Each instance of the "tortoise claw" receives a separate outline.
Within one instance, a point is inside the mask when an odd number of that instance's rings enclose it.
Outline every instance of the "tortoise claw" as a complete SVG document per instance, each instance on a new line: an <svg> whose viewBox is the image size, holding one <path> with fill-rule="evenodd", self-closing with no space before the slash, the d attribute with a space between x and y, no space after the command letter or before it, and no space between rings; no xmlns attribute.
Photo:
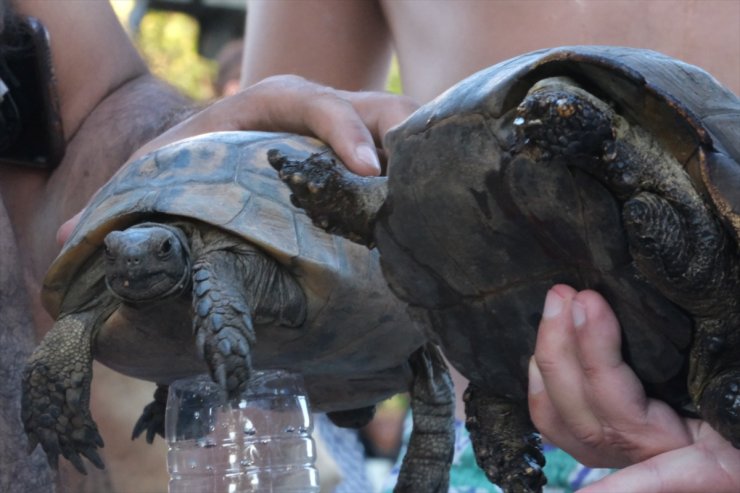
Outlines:
<svg viewBox="0 0 740 493"><path fill-rule="evenodd" d="M154 400L145 407L141 415L137 421L132 432L132 440L138 438L146 430L146 438L147 443L152 444L155 436L158 434L164 438L164 425L168 387L165 385L159 385L154 394Z"/></svg>
<svg viewBox="0 0 740 493"><path fill-rule="evenodd" d="M491 482L498 485L506 492L527 493L541 493L546 480L543 469L545 459L541 449L541 440L529 418L526 404L503 397L493 395L471 383L464 393L466 416L466 424L478 464Z"/></svg>
<svg viewBox="0 0 740 493"><path fill-rule="evenodd" d="M86 469L80 457L77 453L65 450L63 454L66 459L71 463L72 463L75 468L79 473L83 475L87 475Z"/></svg>
<svg viewBox="0 0 740 493"><path fill-rule="evenodd" d="M88 447L80 452L94 465L99 469L105 469L105 465L100 456L97 452L96 448L92 447Z"/></svg>

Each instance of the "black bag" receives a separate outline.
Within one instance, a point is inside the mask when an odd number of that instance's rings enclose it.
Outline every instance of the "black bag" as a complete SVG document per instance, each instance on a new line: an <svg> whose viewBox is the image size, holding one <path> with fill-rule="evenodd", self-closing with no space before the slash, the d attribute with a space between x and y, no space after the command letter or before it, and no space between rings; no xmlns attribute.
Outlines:
<svg viewBox="0 0 740 493"><path fill-rule="evenodd" d="M51 169L57 166L63 157L65 144L55 80L52 67L48 33L40 21L31 17L15 17L12 31L4 28L2 47L0 51L0 163Z"/></svg>

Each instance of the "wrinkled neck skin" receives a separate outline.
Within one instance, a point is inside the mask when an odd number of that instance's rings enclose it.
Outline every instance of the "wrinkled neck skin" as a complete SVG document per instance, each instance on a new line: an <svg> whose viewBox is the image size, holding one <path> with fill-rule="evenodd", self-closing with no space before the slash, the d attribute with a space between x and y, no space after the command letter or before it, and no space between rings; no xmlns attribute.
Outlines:
<svg viewBox="0 0 740 493"><path fill-rule="evenodd" d="M187 291L178 295L154 302L141 304L122 303L99 328L95 337L93 350L96 360L112 369L128 376L158 383L169 383L176 379L207 371L207 367L197 353L191 315L191 294Z"/></svg>

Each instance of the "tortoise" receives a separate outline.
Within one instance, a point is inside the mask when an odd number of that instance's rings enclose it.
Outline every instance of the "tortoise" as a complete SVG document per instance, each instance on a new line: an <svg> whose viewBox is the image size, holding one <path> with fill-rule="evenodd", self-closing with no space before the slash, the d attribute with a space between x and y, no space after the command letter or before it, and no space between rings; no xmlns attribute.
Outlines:
<svg viewBox="0 0 740 493"><path fill-rule="evenodd" d="M390 293L380 270L377 253L314 227L303 211L290 205L288 193L266 160L267 149L274 148L297 155L334 154L320 141L295 135L252 132L227 132L202 135L174 143L126 165L95 195L44 280L42 299L57 321L28 360L23 382L22 417L32 449L40 442L55 469L60 453L85 474L82 455L99 468L104 466L96 450L104 445L88 408L93 358L121 373L158 384L154 399L134 427L134 438L146 430L148 442L162 432L168 384L179 378L209 372L231 398L243 390L253 368L282 368L302 373L313 411L327 412L339 426L361 426L371 418L375 403L400 392L411 391L411 405L434 423L429 434L424 418L414 430L418 447L443 451L439 462L409 461L399 485L409 484L412 491L432 490L428 485L438 483L446 490L453 439L454 398L448 370L441 356L406 314L405 307Z"/></svg>
<svg viewBox="0 0 740 493"><path fill-rule="evenodd" d="M740 362L738 239L740 228L740 101L703 70L653 51L621 47L577 46L532 51L471 75L423 107L386 135L384 143L389 156L387 177L356 178L330 157L317 155L303 161L274 148L268 157L293 192L294 202L305 208L318 226L379 250L384 274L396 295L408 304L414 318L423 322L452 365L471 381L465 392L466 422L478 463L490 480L509 492L539 492L545 482L539 438L530 420L527 405L527 366L533 350L545 293L556 282L600 291L613 306L623 329L623 354L651 395L663 399L682 413L699 415L738 448L740 444Z"/></svg>

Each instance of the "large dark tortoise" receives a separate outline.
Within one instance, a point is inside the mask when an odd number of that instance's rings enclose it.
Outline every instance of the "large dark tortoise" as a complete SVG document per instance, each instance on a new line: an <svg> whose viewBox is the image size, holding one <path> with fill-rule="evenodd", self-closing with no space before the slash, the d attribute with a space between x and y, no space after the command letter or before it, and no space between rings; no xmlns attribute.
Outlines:
<svg viewBox="0 0 740 493"><path fill-rule="evenodd" d="M423 107L388 135L385 142L390 158L388 178L357 178L323 155L303 161L276 149L269 157L294 192L294 201L307 209L315 223L366 245L377 245L387 281L417 320L424 320L452 364L471 381L465 394L467 422L478 461L490 479L509 492L540 491L544 481L539 440L527 412L527 365L533 348L545 293L554 283L568 283L577 288L594 288L604 294L618 315L624 333L624 355L651 393L686 413L695 412L735 445L740 447L740 359L738 241L740 226L740 101L701 69L651 51L617 47L584 46L538 51L506 61L469 77Z"/></svg>
<svg viewBox="0 0 740 493"><path fill-rule="evenodd" d="M313 410L328 412L338 425L359 426L368 421L377 402L399 392L411 391L412 405L421 414L414 431L414 452L404 467L398 490L421 491L446 488L454 434L452 385L443 359L407 316L404 305L391 294L381 273L377 253L315 227L303 211L289 204L289 193L267 161L268 148L304 157L317 153L333 156L327 147L313 139L285 134L230 132L204 135L173 144L124 166L94 198L45 279L43 298L56 323L28 361L23 384L22 418L33 447L40 442L54 467L60 453L84 473L81 455L102 468L96 449L103 444L88 408L93 358L122 373L157 383L154 401L146 408L134 430L134 436L146 431L150 443L156 433L162 434L167 385L175 379L208 371L231 397L242 391L253 368L283 368L303 373Z"/></svg>

